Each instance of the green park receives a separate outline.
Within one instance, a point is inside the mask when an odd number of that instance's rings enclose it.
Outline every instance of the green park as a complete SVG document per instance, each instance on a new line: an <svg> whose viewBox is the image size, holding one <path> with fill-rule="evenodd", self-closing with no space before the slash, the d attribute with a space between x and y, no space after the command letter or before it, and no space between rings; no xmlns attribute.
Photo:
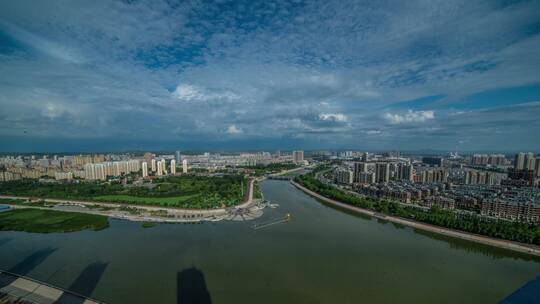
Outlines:
<svg viewBox="0 0 540 304"><path fill-rule="evenodd" d="M152 183L140 184L123 184L119 182L83 182L61 183L41 183L35 180L22 180L0 183L0 193L4 195L37 198L106 202L147 205L196 209L209 209L227 207L237 204L242 201L248 184L246 178L240 175L205 176L195 175L186 175L182 176L173 176L157 180Z"/></svg>

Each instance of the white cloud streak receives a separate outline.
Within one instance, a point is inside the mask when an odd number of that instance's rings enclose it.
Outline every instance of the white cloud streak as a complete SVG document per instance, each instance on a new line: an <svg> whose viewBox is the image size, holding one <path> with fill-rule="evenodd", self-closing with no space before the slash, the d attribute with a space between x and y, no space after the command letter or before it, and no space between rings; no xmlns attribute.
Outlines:
<svg viewBox="0 0 540 304"><path fill-rule="evenodd" d="M403 114L399 114L385 113L383 117L391 124L397 124L418 123L422 123L435 118L434 111L417 111L409 110Z"/></svg>

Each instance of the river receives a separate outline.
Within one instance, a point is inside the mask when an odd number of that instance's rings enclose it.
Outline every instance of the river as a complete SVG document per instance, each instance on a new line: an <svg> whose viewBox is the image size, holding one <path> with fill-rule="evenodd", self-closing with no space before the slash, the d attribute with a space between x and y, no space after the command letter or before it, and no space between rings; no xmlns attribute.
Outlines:
<svg viewBox="0 0 540 304"><path fill-rule="evenodd" d="M487 246L413 230L409 228L354 215L326 206L298 190L285 181L264 181L261 186L265 198L280 205L277 209L266 209L263 217L254 221L193 224L164 224L151 228L142 228L140 223L112 219L110 228L98 232L90 231L62 234L37 234L18 232L0 232L0 268L28 276L111 303L188 303L195 298L205 303L496 303L540 274L540 260L525 255ZM291 221L257 230L252 229L252 224L281 217L288 213L292 215Z"/></svg>

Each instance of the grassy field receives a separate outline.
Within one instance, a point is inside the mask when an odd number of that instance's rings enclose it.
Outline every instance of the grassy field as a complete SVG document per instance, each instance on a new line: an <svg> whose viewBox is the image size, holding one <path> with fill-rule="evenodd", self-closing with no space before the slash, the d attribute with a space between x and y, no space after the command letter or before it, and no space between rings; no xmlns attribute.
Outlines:
<svg viewBox="0 0 540 304"><path fill-rule="evenodd" d="M97 182L65 183L41 183L35 180L20 180L0 183L0 193L5 195L26 196L37 198L54 198L70 200L86 200L91 201L114 202L163 206L170 206L194 209L211 209L234 205L241 202L247 185L247 180L241 175L206 176L188 175L182 176L172 176L157 180L150 186L135 186L125 187L118 182L104 183Z"/></svg>
<svg viewBox="0 0 540 304"><path fill-rule="evenodd" d="M127 195L107 195L94 197L93 200L105 202L133 203L134 204L160 205L165 206L181 206L185 204L191 200L199 195L189 195L170 197L142 197Z"/></svg>
<svg viewBox="0 0 540 304"><path fill-rule="evenodd" d="M66 212L49 210L35 209L15 209L0 213L0 230L5 231L21 231L38 233L71 232L89 229L97 231L108 227L108 218L104 216L71 212Z"/></svg>

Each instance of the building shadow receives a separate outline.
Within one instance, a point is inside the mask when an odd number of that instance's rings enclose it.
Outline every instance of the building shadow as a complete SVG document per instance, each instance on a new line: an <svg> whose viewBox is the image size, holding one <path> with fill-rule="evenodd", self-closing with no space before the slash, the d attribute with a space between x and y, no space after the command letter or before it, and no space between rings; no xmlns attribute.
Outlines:
<svg viewBox="0 0 540 304"><path fill-rule="evenodd" d="M38 250L24 259L13 267L7 271L20 275L24 276L28 274L36 267L40 264L57 249L48 248L46 249Z"/></svg>
<svg viewBox="0 0 540 304"><path fill-rule="evenodd" d="M14 266L6 271L19 275L24 276L28 275L31 271L43 262L47 257L57 250L49 248L37 251L30 255ZM0 288L7 286L17 279L17 276L12 276L5 274L0 279Z"/></svg>
<svg viewBox="0 0 540 304"><path fill-rule="evenodd" d="M2 246L12 240L9 238L1 238L0 241L0 246Z"/></svg>
<svg viewBox="0 0 540 304"><path fill-rule="evenodd" d="M540 299L540 275L534 279L528 282L523 286L501 301L500 304L519 304L534 303L538 303L538 299Z"/></svg>
<svg viewBox="0 0 540 304"><path fill-rule="evenodd" d="M210 295L207 288L205 280L204 275L200 270L194 267L190 267L192 268L185 269L178 273L177 274L177 304L210 304L212 303Z"/></svg>
<svg viewBox="0 0 540 304"><path fill-rule="evenodd" d="M91 297L92 294L99 282L109 263L96 262L89 265L80 273L73 283L69 286L68 291L75 293L74 295L68 292L64 292L61 296L55 303L59 304L66 303L73 303L75 304L80 303L84 303L85 299L77 296L75 294L81 295L87 297Z"/></svg>

